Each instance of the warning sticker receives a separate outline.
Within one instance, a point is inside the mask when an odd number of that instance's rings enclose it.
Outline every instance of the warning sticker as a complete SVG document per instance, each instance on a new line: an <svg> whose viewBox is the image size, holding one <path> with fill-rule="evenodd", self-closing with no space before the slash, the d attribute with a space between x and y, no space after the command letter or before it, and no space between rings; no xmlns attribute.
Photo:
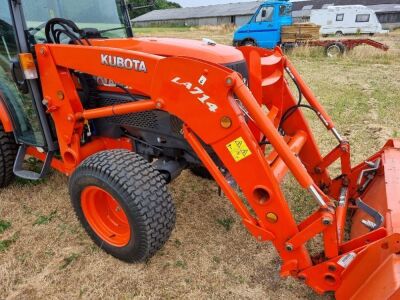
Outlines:
<svg viewBox="0 0 400 300"><path fill-rule="evenodd" d="M252 154L250 150L242 137L237 138L237 139L226 145L227 148L236 162L238 162L244 159Z"/></svg>
<svg viewBox="0 0 400 300"><path fill-rule="evenodd" d="M349 253L338 260L337 264L343 267L343 268L347 268L356 257L357 254L355 252L351 252Z"/></svg>

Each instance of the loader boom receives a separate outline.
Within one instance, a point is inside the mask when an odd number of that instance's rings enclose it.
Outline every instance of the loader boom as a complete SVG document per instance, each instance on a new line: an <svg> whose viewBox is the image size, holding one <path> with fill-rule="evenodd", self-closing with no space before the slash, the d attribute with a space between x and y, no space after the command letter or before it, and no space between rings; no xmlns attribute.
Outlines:
<svg viewBox="0 0 400 300"><path fill-rule="evenodd" d="M127 50L122 50L115 47L105 47L106 42L93 40L92 46L46 45L37 45L36 49L43 91L48 109L52 116L60 141L60 151L64 162L62 171L69 173L86 157L100 149L90 145L80 146L79 137L86 121L110 116L157 109L176 116L184 122L184 136L230 200L251 234L261 241L272 241L283 261L281 272L283 276L292 275L303 279L318 292L334 291L339 288L347 266L340 263L343 259L350 261L359 252L368 251L368 244L344 241L343 235L348 208L357 194L357 179L362 170L368 167L366 163L352 169L350 165L350 151L348 143L342 139L336 130L333 123L287 58L277 49L270 51L247 47L240 49L248 63L250 75L250 90L244 83L240 75L222 66L186 57L164 57ZM83 109L69 70L104 77L134 89L147 99L130 103L95 109ZM294 79L309 106L338 140L339 146L325 157L320 154L311 131L300 108L287 83L289 77ZM300 224L296 224L279 184L287 171L291 172L303 188L308 190L319 206L317 210ZM245 196L254 213L249 210L237 193L227 182L217 165L204 148L204 143L212 147L224 166L232 175ZM319 263L311 257L305 244L319 234L323 234L324 252ZM370 244L386 238L389 234L382 226L378 230L366 233ZM343 175L335 179L330 178L327 169L338 158L341 162ZM263 135L273 149L266 153L261 140ZM393 246L398 252L398 235L391 238L397 241ZM268 113L262 110L262 104L268 108ZM111 60L110 64L104 57Z"/></svg>

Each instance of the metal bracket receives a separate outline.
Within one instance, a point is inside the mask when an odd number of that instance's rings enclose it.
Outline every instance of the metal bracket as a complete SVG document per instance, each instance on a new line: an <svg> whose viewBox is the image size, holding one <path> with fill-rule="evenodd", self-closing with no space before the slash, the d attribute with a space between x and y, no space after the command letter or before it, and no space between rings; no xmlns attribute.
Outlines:
<svg viewBox="0 0 400 300"><path fill-rule="evenodd" d="M39 173L33 171L25 170L23 168L24 159L26 155L28 147L27 145L23 144L19 146L19 148L16 159L15 161L13 170L15 175L21 178L29 180L37 180L41 179L46 176L50 168L54 152L51 151L47 153L44 162L42 169Z"/></svg>
<svg viewBox="0 0 400 300"><path fill-rule="evenodd" d="M372 231L377 229L381 227L383 225L384 221L384 217L377 211L364 202L359 198L357 200L356 198L356 203L357 207L366 213L374 219L374 222L373 222L369 220L362 220L363 225L364 225Z"/></svg>
<svg viewBox="0 0 400 300"><path fill-rule="evenodd" d="M379 158L374 162L366 161L366 163L369 167L369 168L362 170L357 180L358 190L359 193L363 193L374 178L380 166L381 162L381 158ZM367 176L367 180L363 183L365 184L361 185L362 179Z"/></svg>

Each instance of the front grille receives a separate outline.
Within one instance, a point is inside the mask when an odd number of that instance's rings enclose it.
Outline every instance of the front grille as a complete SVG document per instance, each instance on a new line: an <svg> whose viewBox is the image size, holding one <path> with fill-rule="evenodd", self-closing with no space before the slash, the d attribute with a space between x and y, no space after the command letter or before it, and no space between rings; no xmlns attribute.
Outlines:
<svg viewBox="0 0 400 300"><path fill-rule="evenodd" d="M147 112L142 112L116 116L106 118L106 120L114 124L119 125L123 125L141 128L159 129L158 121L155 112L149 111L145 111ZM103 107L121 104L132 102L132 101L122 99L102 98L97 100L98 107Z"/></svg>
<svg viewBox="0 0 400 300"><path fill-rule="evenodd" d="M171 115L170 123L171 125L171 130L173 133L177 135L181 135L182 134L181 132L183 127L183 123L178 117Z"/></svg>

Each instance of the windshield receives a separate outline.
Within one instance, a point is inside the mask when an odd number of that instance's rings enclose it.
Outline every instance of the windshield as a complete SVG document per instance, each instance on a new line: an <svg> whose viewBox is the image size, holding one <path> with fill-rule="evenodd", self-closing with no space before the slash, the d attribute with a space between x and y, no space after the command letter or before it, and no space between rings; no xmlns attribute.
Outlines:
<svg viewBox="0 0 400 300"><path fill-rule="evenodd" d="M280 16L291 16L292 12L292 5L281 5L280 8Z"/></svg>
<svg viewBox="0 0 400 300"><path fill-rule="evenodd" d="M35 42L45 42L44 27L47 21L53 18L57 17L71 20L76 23L79 28L95 28L102 32L102 37L117 38L122 38L127 37L126 19L122 7L122 0L33 0L23 0L22 4L27 25L30 32L35 38Z"/></svg>

